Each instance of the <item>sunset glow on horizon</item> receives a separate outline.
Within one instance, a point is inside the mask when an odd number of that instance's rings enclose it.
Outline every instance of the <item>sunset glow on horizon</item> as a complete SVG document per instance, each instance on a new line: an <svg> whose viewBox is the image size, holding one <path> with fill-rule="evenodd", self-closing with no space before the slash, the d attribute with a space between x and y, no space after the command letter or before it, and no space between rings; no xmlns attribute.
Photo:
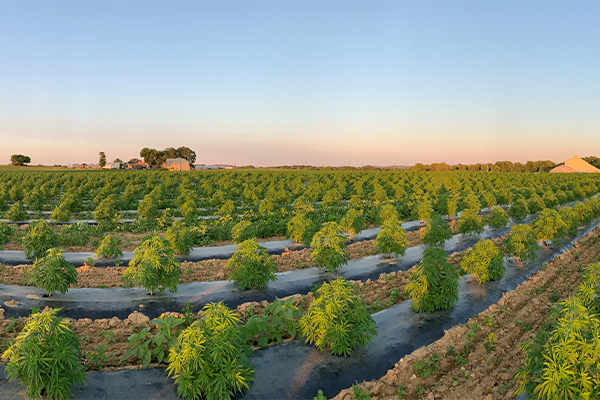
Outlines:
<svg viewBox="0 0 600 400"><path fill-rule="evenodd" d="M267 166L272 165L408 165L438 162L454 164L539 160L561 162L573 156L600 155L600 45L599 2L366 2L0 2L0 164L8 164L12 153L29 154L33 164L97 163L99 151L104 151L109 160L139 157L140 148L190 147L197 153L197 163Z"/></svg>

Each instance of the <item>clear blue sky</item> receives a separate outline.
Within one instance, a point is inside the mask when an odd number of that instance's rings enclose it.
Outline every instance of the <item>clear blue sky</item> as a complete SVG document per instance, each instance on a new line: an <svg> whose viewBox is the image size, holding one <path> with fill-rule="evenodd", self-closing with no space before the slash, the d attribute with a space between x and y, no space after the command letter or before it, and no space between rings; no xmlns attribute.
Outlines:
<svg viewBox="0 0 600 400"><path fill-rule="evenodd" d="M0 2L0 164L8 162L12 153L30 154L33 163L97 162L98 151L105 151L109 159L138 157L141 147L189 146L197 152L198 162L267 165L303 163L338 165L381 165L439 162L455 163L549 159L560 162L574 155L600 155L600 2L470 2L312 2L117 2L4 2Z"/></svg>

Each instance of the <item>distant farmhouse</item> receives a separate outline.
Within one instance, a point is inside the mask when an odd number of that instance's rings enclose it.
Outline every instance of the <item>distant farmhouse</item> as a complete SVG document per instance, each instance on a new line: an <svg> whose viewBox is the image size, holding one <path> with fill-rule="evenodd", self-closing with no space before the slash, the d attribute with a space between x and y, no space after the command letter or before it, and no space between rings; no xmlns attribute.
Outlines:
<svg viewBox="0 0 600 400"><path fill-rule="evenodd" d="M181 158L175 158L173 159L167 159L162 166L162 168L166 168L170 171L187 171L191 170L189 162L185 159Z"/></svg>
<svg viewBox="0 0 600 400"><path fill-rule="evenodd" d="M600 173L600 169L596 168L579 157L576 156L564 162L564 164L557 167L549 171L551 173L573 173L577 172L584 173Z"/></svg>

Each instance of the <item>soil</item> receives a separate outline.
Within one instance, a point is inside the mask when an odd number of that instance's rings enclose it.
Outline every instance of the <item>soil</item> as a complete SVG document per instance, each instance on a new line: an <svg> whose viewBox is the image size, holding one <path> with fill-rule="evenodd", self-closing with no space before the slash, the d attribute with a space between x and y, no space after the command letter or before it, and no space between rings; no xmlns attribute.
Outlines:
<svg viewBox="0 0 600 400"><path fill-rule="evenodd" d="M497 303L465 323L448 330L443 338L404 357L380 379L358 385L370 393L373 399L398 399L398 388L402 387L406 393L402 399L451 399L494 400L513 398L516 382L514 378L515 373L522 365L526 353L519 350L522 343L533 337L547 319L553 302L560 301L573 295L578 287L584 266L600 261L600 229L596 230L574 244L573 248L564 252L513 291L505 293ZM439 355L439 369L432 376L425 378L416 375L414 366L416 362L426 362ZM352 389L347 389L336 395L335 400L352 400ZM492 332L497 340L493 347L487 339ZM461 366L460 357L465 358L466 362Z"/></svg>

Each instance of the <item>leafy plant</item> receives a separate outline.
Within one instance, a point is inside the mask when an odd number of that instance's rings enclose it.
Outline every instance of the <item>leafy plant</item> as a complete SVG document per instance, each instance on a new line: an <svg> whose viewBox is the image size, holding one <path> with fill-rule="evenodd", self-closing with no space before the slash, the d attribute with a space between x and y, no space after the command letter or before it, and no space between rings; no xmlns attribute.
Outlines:
<svg viewBox="0 0 600 400"><path fill-rule="evenodd" d="M433 213L433 208L430 201L426 200L425 200L418 204L416 211L419 218L422 222L424 222L430 219Z"/></svg>
<svg viewBox="0 0 600 400"><path fill-rule="evenodd" d="M204 309L204 317L194 323L179 335L168 356L169 365L167 369L169 376L174 376L178 395L187 399L207 398L208 400L229 399L237 392L241 392L245 388L249 388L250 383L253 379L254 371L247 357L250 351L243 339L238 324L239 319L237 314L233 312L221 303L209 303Z"/></svg>
<svg viewBox="0 0 600 400"><path fill-rule="evenodd" d="M60 249L48 249L46 257L36 259L32 267L27 273L29 283L34 285L38 288L46 290L51 297L53 292L66 293L69 285L75 285L77 282L77 271L74 266L67 262L64 258Z"/></svg>
<svg viewBox="0 0 600 400"><path fill-rule="evenodd" d="M88 365L101 371L111 357L109 357L106 353L107 344L105 343L99 346L95 346L93 350L86 352L86 357L88 360Z"/></svg>
<svg viewBox="0 0 600 400"><path fill-rule="evenodd" d="M327 400L327 398L324 394L322 390L318 390L317 395L312 399L315 400Z"/></svg>
<svg viewBox="0 0 600 400"><path fill-rule="evenodd" d="M194 244L194 237L191 229L182 221L175 221L172 226L167 229L165 234L165 238L169 243L174 250L176 254L188 254Z"/></svg>
<svg viewBox="0 0 600 400"><path fill-rule="evenodd" d="M452 238L453 234L449 223L443 219L440 215L434 214L429 220L426 227L421 233L421 238L424 243L431 246L440 245L444 243L448 239Z"/></svg>
<svg viewBox="0 0 600 400"><path fill-rule="evenodd" d="M55 316L60 309L56 309L48 311L33 312L26 325L8 349L3 353L2 358L7 360L6 372L10 382L18 378L26 390L28 398L38 398L42 396L53 399L66 399L73 394L71 388L74 383L82 388L87 381L83 367L79 361L82 356L78 338L69 327L69 323L65 319Z"/></svg>
<svg viewBox="0 0 600 400"><path fill-rule="evenodd" d="M179 278L182 274L179 263L175 257L173 249L168 241L157 236L152 236L134 250L134 255L123 275L124 279L131 279L137 284L142 286L152 294L157 290L162 293L166 289L172 292L176 292L179 282Z"/></svg>
<svg viewBox="0 0 600 400"><path fill-rule="evenodd" d="M10 221L25 221L29 218L24 207L23 203L20 201L16 201L13 205L4 216Z"/></svg>
<svg viewBox="0 0 600 400"><path fill-rule="evenodd" d="M58 237L56 234L46 222L41 220L31 223L28 228L25 235L22 239L22 243L24 247L24 253L27 258L41 257L50 249L58 246Z"/></svg>
<svg viewBox="0 0 600 400"><path fill-rule="evenodd" d="M122 242L120 237L113 235L107 235L101 242L96 251L96 253L99 257L110 258L114 258L121 257L123 254L120 248Z"/></svg>
<svg viewBox="0 0 600 400"><path fill-rule="evenodd" d="M519 197L514 200L509 209L508 214L512 219L517 220L523 220L529 214L529 210L523 198Z"/></svg>
<svg viewBox="0 0 600 400"><path fill-rule="evenodd" d="M505 276L505 268L502 253L496 247L491 240L480 240L463 258L460 265L464 271L477 277L480 284L492 280L498 280Z"/></svg>
<svg viewBox="0 0 600 400"><path fill-rule="evenodd" d="M311 228L311 221L304 212L298 211L289 221L287 225L287 233L288 237L298 243L304 243L309 244L311 241L314 233Z"/></svg>
<svg viewBox="0 0 600 400"><path fill-rule="evenodd" d="M424 357L422 361L418 361L414 362L413 366L415 371L415 375L422 378L426 378L431 376L435 376L438 372L440 368L440 357L438 354L434 354L430 357Z"/></svg>
<svg viewBox="0 0 600 400"><path fill-rule="evenodd" d="M254 229L253 225L250 221L246 220L242 220L233 227L231 233L234 243L238 244L246 240L256 238L256 233Z"/></svg>
<svg viewBox="0 0 600 400"><path fill-rule="evenodd" d="M94 218L98 221L113 221L116 217L116 211L118 204L117 200L115 196L111 194L100 201L93 214Z"/></svg>
<svg viewBox="0 0 600 400"><path fill-rule="evenodd" d="M404 256L406 252L406 249L409 245L406 234L397 218L390 217L385 219L377 236L375 242L379 252L383 253L384 255L393 257Z"/></svg>
<svg viewBox="0 0 600 400"><path fill-rule="evenodd" d="M345 251L346 245L346 239L340 226L334 222L325 222L321 230L314 235L311 244L312 250L311 257L317 265L331 271L335 270L341 266L346 264L348 257Z"/></svg>
<svg viewBox="0 0 600 400"><path fill-rule="evenodd" d="M476 210L472 209L467 209L462 212L457 222L457 229L461 234L470 235L478 234L482 233L484 229L484 225L481 217L478 215Z"/></svg>
<svg viewBox="0 0 600 400"><path fill-rule="evenodd" d="M303 313L297 307L293 305L294 298L289 298L285 300L277 299L270 303L264 308L262 316L254 315L250 317L242 331L245 341L255 343L264 348L270 342L276 341L282 344L284 339L295 337L298 327L298 322Z"/></svg>
<svg viewBox="0 0 600 400"><path fill-rule="evenodd" d="M546 208L540 212L539 216L533 224L533 233L537 240L548 241L556 241L565 236L567 230L567 226L560 216L558 211Z"/></svg>
<svg viewBox="0 0 600 400"><path fill-rule="evenodd" d="M528 225L519 224L513 226L508 236L505 240L503 244L508 256L512 256L524 260L535 260L539 247L536 239L531 229Z"/></svg>
<svg viewBox="0 0 600 400"><path fill-rule="evenodd" d="M367 391L363 389L356 384L353 384L352 387L353 394L353 398L356 400L370 400L371 398L370 393Z"/></svg>
<svg viewBox="0 0 600 400"><path fill-rule="evenodd" d="M350 208L340 223L341 228L347 232L351 235L355 235L359 233L363 229L364 225L363 211L354 208Z"/></svg>
<svg viewBox="0 0 600 400"><path fill-rule="evenodd" d="M354 292L353 286L340 278L333 281L324 283L317 291L317 297L311 304L306 313L300 320L300 329L307 343L313 343L320 350L330 349L332 355L349 356L353 349L358 346L365 347L376 333L375 322Z"/></svg>
<svg viewBox="0 0 600 400"><path fill-rule="evenodd" d="M489 226L494 228L498 228L505 227L509 222L507 213L499 206L494 206L490 211L488 222Z"/></svg>
<svg viewBox="0 0 600 400"><path fill-rule="evenodd" d="M164 361L168 355L169 349L174 345L183 325L185 324L185 319L179 318L169 315L154 319L149 321L157 327L157 334L152 334L147 328L143 328L139 333L133 334L128 338L129 346L122 360L126 360L134 355L139 364L145 369L153 359L160 364Z"/></svg>
<svg viewBox="0 0 600 400"><path fill-rule="evenodd" d="M252 288L263 288L267 286L268 282L276 280L275 273L277 269L275 262L269 255L266 249L258 244L256 239L249 239L239 244L237 250L227 262L226 267L228 279L232 280L243 289Z"/></svg>
<svg viewBox="0 0 600 400"><path fill-rule="evenodd" d="M411 308L418 312L432 312L438 310L450 309L458 299L458 289L459 285L458 280L461 277L455 268L447 262L447 255L443 250L437 247L432 247L425 250L423 254L423 258L410 275L410 282L406 285L405 292L412 300Z"/></svg>

